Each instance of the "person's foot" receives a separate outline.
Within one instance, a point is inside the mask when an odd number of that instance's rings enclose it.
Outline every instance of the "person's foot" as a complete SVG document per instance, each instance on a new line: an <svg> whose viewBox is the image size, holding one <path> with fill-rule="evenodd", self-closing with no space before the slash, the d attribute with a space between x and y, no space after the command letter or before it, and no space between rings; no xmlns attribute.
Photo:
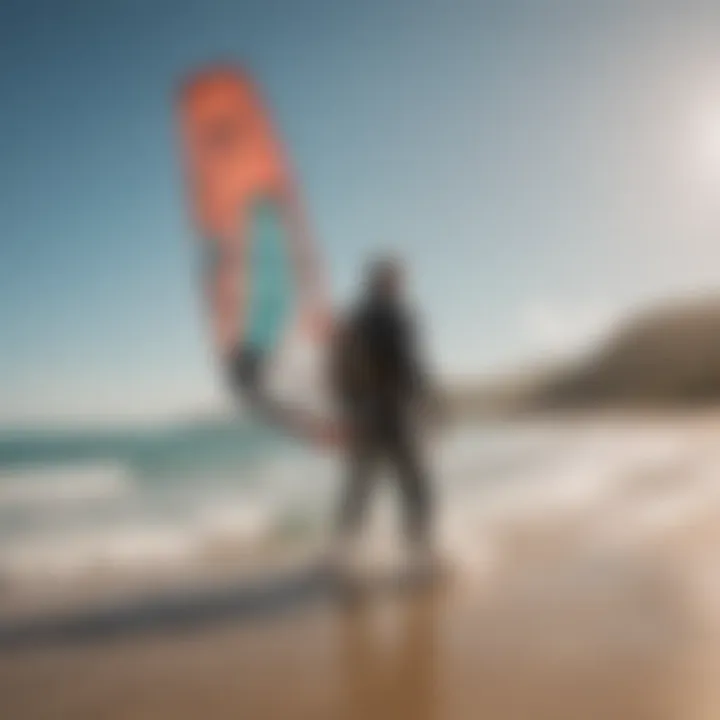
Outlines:
<svg viewBox="0 0 720 720"><path fill-rule="evenodd" d="M449 572L449 564L446 559L442 556L434 549L424 545L411 547L409 554L409 563L408 561L410 575L413 579L422 582L433 582L445 579Z"/></svg>
<svg viewBox="0 0 720 720"><path fill-rule="evenodd" d="M335 538L333 543L327 550L323 562L333 576L338 577L346 575L354 566L357 553L356 543L353 538Z"/></svg>

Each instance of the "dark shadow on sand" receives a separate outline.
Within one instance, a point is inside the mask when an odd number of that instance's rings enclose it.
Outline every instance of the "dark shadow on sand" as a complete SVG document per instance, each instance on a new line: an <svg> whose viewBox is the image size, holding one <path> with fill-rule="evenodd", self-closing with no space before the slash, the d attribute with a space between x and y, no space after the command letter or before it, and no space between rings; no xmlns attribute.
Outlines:
<svg viewBox="0 0 720 720"><path fill-rule="evenodd" d="M245 581L219 587L166 592L96 606L17 621L0 622L0 651L5 651L45 645L92 642L120 636L182 631L225 621L256 620L303 607L316 600L330 597L335 584L328 569L316 565L303 567L263 580Z"/></svg>
<svg viewBox="0 0 720 720"><path fill-rule="evenodd" d="M412 593L426 586L429 578L409 572L394 573L359 583L344 581L324 563L312 563L259 580L250 580L219 586L169 591L106 603L14 621L0 622L0 652L51 645L87 643L140 634L176 633L223 622L258 621L303 608L319 601L336 601L352 605L366 597L368 593Z"/></svg>

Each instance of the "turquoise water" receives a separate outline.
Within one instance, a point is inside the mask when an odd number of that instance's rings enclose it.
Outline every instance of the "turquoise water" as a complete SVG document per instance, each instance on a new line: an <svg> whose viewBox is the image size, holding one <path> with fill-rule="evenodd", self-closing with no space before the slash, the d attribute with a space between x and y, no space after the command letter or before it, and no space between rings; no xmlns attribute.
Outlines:
<svg viewBox="0 0 720 720"><path fill-rule="evenodd" d="M170 567L205 561L218 549L250 551L270 540L288 547L326 538L344 473L336 458L293 443L251 422L200 422L163 428L94 432L6 432L0 435L0 591L4 582L24 578L66 579L101 568ZM714 427L704 429L673 420L664 423L600 418L595 421L501 423L456 427L427 447L438 504L438 534L447 551L462 562L475 563L479 548L485 547L491 560L495 533L500 543L507 529L573 516L582 517L597 542L639 537L687 522L686 513L702 512L720 502L720 459ZM397 488L387 482L387 503L373 503L380 509L379 544L386 548L385 528L397 530Z"/></svg>
<svg viewBox="0 0 720 720"><path fill-rule="evenodd" d="M96 569L200 560L216 546L248 550L268 542L292 545L324 540L331 525L345 473L338 457L300 444L264 426L245 420L175 424L162 427L115 430L0 432L0 578L67 577ZM444 437L436 475L441 481L444 493L468 500L476 487L483 497L489 481L499 477L504 484L522 476L536 441L514 428L467 427ZM397 527L397 488L387 483L385 497L390 526Z"/></svg>
<svg viewBox="0 0 720 720"><path fill-rule="evenodd" d="M219 547L245 551L272 543L301 544L326 537L344 472L336 457L294 443L256 424L240 421L187 423L152 429L74 432L6 432L0 435L0 580L30 577L72 578L85 571L203 561ZM539 516L548 517L622 501L623 487L641 478L666 477L669 468L683 478L682 488L693 489L692 508L716 500L720 463L715 433L690 433L684 425L609 421L473 424L452 429L427 448L438 499L438 532L454 555L472 557L495 530ZM380 529L397 530L397 489L389 482L379 504ZM665 522L667 506L640 509L639 523ZM628 505L628 532L636 532L633 509ZM631 506L638 493L630 494L627 499Z"/></svg>
<svg viewBox="0 0 720 720"><path fill-rule="evenodd" d="M266 456L289 449L293 446L287 438L261 425L239 421L201 423L158 429L102 431L0 431L0 472L19 468L107 461L121 463L136 479L153 481L201 472L226 471L231 474Z"/></svg>
<svg viewBox="0 0 720 720"><path fill-rule="evenodd" d="M159 428L85 431L5 431L0 434L0 575L28 570L46 573L86 564L129 562L185 555L217 540L239 542L262 540L298 523L297 517L310 518L327 511L331 473L316 453L259 424L241 420L188 423Z"/></svg>

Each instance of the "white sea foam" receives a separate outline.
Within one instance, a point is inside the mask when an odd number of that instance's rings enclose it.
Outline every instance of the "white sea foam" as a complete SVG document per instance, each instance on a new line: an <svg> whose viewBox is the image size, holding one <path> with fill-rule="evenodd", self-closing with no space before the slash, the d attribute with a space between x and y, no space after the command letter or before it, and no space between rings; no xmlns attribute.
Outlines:
<svg viewBox="0 0 720 720"><path fill-rule="evenodd" d="M711 507L720 511L720 451L710 437L678 425L587 423L506 426L495 428L462 429L440 441L434 463L439 493L442 497L440 529L445 545L468 566L487 568L498 562L493 546L494 531L505 526L565 514L593 512L586 534L600 541L646 541ZM278 534L289 516L304 518L329 518L342 477L342 467L334 460L314 458L311 453L287 451L258 465L237 487L200 477L190 488L194 494L180 512L120 516L109 523L65 528L7 538L0 549L0 574L15 577L72 577L91 569L183 564L220 544L250 548ZM121 467L94 465L0 475L0 507L49 505L102 498L111 502L126 497L132 487ZM134 487L133 499L143 508L142 488ZM164 481L163 490L172 501L173 483ZM388 512L381 515L386 526L395 521ZM651 485L642 492L633 489L639 482Z"/></svg>
<svg viewBox="0 0 720 720"><path fill-rule="evenodd" d="M17 580L36 580L44 578L69 579L94 571L118 571L143 568L180 566L201 556L209 548L218 543L233 543L237 546L254 544L265 538L270 527L270 516L264 507L245 503L234 506L226 504L210 504L199 509L192 518L174 522L160 520L119 524L108 527L95 527L14 539L5 543L0 551L0 576Z"/></svg>
<svg viewBox="0 0 720 720"><path fill-rule="evenodd" d="M9 471L0 471L0 509L25 506L83 502L112 499L127 494L132 486L122 465L90 463L90 464L26 468Z"/></svg>

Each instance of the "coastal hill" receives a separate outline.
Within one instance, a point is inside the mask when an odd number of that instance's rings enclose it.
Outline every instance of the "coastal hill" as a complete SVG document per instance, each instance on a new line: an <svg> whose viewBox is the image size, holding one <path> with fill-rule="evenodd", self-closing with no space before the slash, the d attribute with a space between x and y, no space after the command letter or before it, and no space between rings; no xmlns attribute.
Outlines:
<svg viewBox="0 0 720 720"><path fill-rule="evenodd" d="M566 368L537 389L533 401L546 405L632 405L636 404L669 405L706 404L720 401L720 296L698 300L670 303L642 312L631 318L591 357L571 368Z"/></svg>
<svg viewBox="0 0 720 720"><path fill-rule="evenodd" d="M543 369L449 390L447 397L453 413L461 415L553 409L648 406L671 407L720 403L720 296L666 303L635 314L622 324L598 350L578 361L549 369Z"/></svg>

